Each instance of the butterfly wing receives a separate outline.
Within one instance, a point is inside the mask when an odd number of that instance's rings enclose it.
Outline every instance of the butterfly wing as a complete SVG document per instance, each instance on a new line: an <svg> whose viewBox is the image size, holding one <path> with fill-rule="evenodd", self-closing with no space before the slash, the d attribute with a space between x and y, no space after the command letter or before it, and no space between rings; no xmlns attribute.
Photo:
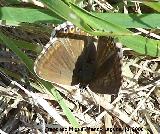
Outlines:
<svg viewBox="0 0 160 134"><path fill-rule="evenodd" d="M122 55L120 51L120 48L118 48L111 37L99 37L97 48L97 67L94 79L90 82L89 87L92 91L97 93L104 94L117 94L121 85L122 78L121 73L121 61Z"/></svg>
<svg viewBox="0 0 160 134"><path fill-rule="evenodd" d="M64 38L59 38L56 40L47 48L44 51L38 58L35 63L35 71L37 75L43 79L51 82L55 82L61 84L67 85L71 85L72 81L73 71L75 67L75 64L78 58L82 51L84 46L84 42L83 40L79 40Z"/></svg>
<svg viewBox="0 0 160 134"><path fill-rule="evenodd" d="M78 58L76 63L73 75L73 79L74 77L76 81L80 84L80 88L86 88L86 87L92 80L94 76L96 68L96 46L94 44L94 38L90 37L92 38L86 37L88 38L88 42L87 40L86 45L83 50L81 54Z"/></svg>

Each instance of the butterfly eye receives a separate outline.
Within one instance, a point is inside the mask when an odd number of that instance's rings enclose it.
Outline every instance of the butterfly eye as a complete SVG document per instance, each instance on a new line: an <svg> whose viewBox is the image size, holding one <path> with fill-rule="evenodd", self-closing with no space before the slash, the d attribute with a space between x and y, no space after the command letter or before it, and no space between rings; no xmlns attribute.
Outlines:
<svg viewBox="0 0 160 134"><path fill-rule="evenodd" d="M70 26L69 28L69 32L72 33L76 32L75 31L75 27L74 26Z"/></svg>

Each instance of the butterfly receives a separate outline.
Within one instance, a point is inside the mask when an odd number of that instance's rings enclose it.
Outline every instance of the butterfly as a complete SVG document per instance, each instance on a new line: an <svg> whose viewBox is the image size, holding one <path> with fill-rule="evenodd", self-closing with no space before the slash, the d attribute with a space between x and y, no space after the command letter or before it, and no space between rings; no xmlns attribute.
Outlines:
<svg viewBox="0 0 160 134"><path fill-rule="evenodd" d="M81 30L72 24L65 24L61 25L54 30L54 38L46 45L44 49L38 57L35 62L34 70L39 77L50 82L55 83L66 85L70 85L71 86L79 84L79 87L84 89L87 85L93 92L101 94L117 94L122 83L121 66L122 53L121 48L117 47L117 46L113 38L111 37L102 36L97 38L92 36Z"/></svg>

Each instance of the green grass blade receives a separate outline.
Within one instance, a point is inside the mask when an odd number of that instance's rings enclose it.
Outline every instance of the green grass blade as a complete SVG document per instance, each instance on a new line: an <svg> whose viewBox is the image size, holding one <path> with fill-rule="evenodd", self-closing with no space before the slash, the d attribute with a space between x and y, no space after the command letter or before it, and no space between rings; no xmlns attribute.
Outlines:
<svg viewBox="0 0 160 134"><path fill-rule="evenodd" d="M10 38L10 41L17 45L18 48L23 49L35 51L35 52L40 53L42 51L42 47L39 45L27 42L28 41L19 40ZM3 42L0 38L0 42L2 45Z"/></svg>
<svg viewBox="0 0 160 134"><path fill-rule="evenodd" d="M144 2L142 3L151 8L152 8L157 11L160 12L160 2Z"/></svg>
<svg viewBox="0 0 160 134"><path fill-rule="evenodd" d="M92 15L88 12L82 9L81 9L75 5L71 3L68 4L70 5L65 4L63 1L59 0L50 0L52 1L44 0L39 0L43 3L48 6L49 9L65 19L71 22L77 26L83 29L91 34L96 35L108 34L113 35L128 35L132 33L127 30L127 29L120 27L107 21L105 21Z"/></svg>
<svg viewBox="0 0 160 134"><path fill-rule="evenodd" d="M104 20L109 20L110 23L117 24L122 27L129 28L147 28L147 29L160 27L160 14L152 13L154 14L130 14L114 13L91 13L98 17Z"/></svg>
<svg viewBox="0 0 160 134"><path fill-rule="evenodd" d="M6 24L12 25L11 24L16 26L21 24L22 22L31 23L39 24L40 23L52 23L57 24L65 22L63 21L65 20L54 13L52 11L52 15L49 10L42 9L38 8L37 9L27 8L8 7L0 7L0 17L1 23L5 25Z"/></svg>
<svg viewBox="0 0 160 134"><path fill-rule="evenodd" d="M155 57L160 56L160 42L159 40L155 40L147 38L137 35L138 36L118 36L119 41L124 45L132 49L137 52L145 55L149 55Z"/></svg>
<svg viewBox="0 0 160 134"><path fill-rule="evenodd" d="M0 40L3 41L4 44L10 49L23 61L26 66L30 71L31 72L33 73L34 72L33 69L33 61L29 58L27 58L29 57L20 50L19 49L17 45L14 44L17 42L12 42L12 40L6 36L0 31Z"/></svg>
<svg viewBox="0 0 160 134"><path fill-rule="evenodd" d="M37 24L42 23L50 23L59 24L64 22L64 20L54 13L53 14L49 13L49 11L45 9L35 9L25 8L7 7L2 7L0 8L2 16L1 19L2 20L6 20L6 22L12 22L14 21L13 25L16 24L21 24L22 22L29 23ZM105 27L108 26L107 23L115 24L125 28L137 28L135 27L142 28L155 28L160 27L160 14L131 14L113 13L92 13L92 15L106 22L105 25ZM95 24L97 28L100 24L96 24L99 22L94 22L94 26ZM26 16L23 16L27 13L28 14L26 18ZM85 17L85 19L88 18L89 15ZM10 15L8 15L8 12L10 12ZM92 20L92 17L89 19ZM32 17L35 16L37 17ZM23 13L24 15L22 15ZM17 17L18 16L20 17ZM92 24L92 21L91 22ZM106 28L107 29L108 27Z"/></svg>
<svg viewBox="0 0 160 134"><path fill-rule="evenodd" d="M10 71L10 70L0 67L0 71L1 71L8 75L9 76L10 76L20 81L21 80L21 76L15 73Z"/></svg>

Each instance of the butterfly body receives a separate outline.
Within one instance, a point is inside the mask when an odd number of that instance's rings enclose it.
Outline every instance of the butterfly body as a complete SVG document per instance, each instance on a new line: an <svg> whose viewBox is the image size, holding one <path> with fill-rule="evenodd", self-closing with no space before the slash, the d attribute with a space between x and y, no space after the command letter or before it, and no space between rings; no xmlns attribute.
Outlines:
<svg viewBox="0 0 160 134"><path fill-rule="evenodd" d="M67 26L62 28L55 32L55 40L49 44L37 59L35 63L35 71L38 76L48 81L66 85L71 85L71 86L79 84L83 89L88 85L90 89L94 92L102 94L113 94L118 93L119 89L122 80L121 73L121 63L120 48L117 47L112 37L100 37L97 39L80 30L76 30L76 27L72 26L72 29Z"/></svg>

